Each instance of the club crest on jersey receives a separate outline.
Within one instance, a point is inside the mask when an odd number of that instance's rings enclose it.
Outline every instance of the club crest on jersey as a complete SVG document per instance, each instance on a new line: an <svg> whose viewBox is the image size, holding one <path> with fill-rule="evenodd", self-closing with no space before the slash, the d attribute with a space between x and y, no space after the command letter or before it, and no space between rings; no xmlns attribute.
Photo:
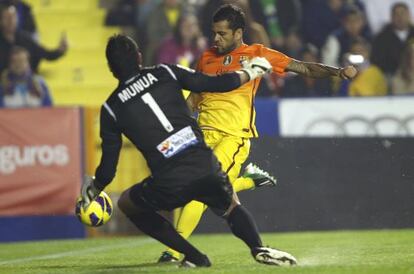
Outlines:
<svg viewBox="0 0 414 274"><path fill-rule="evenodd" d="M248 56L240 56L239 61L240 65L241 64L244 62L245 62L249 60Z"/></svg>
<svg viewBox="0 0 414 274"><path fill-rule="evenodd" d="M232 56L230 55L226 55L223 60L223 65L224 65L226 66L231 64L232 60Z"/></svg>

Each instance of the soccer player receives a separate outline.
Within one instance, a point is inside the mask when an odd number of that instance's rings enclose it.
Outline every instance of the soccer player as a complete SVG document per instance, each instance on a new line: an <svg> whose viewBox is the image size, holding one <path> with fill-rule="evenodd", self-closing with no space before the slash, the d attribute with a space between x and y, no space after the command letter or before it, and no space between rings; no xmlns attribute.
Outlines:
<svg viewBox="0 0 414 274"><path fill-rule="evenodd" d="M255 125L254 97L260 82L259 78L227 93L220 93L204 92L200 94L192 93L188 99L189 105L198 111L198 123L202 129L205 140L208 146L213 149L214 153L222 165L223 171L227 173L235 191L250 189L265 185L275 185L277 180L256 166L251 164L247 166L242 177L238 178L241 167L249 155L250 145L250 139L258 136ZM215 45L210 49L204 52L199 61L197 70L211 75L218 75L223 73L240 69L242 62L257 56L265 57L271 63L273 72L281 75L289 71L298 73L305 76L318 78L336 76L346 79L353 78L356 74L356 69L351 66L340 68L333 67L317 63L308 63L293 59L281 53L258 44L248 45L243 43L243 32L245 28L245 15L239 7L228 4L220 7L213 16L212 31ZM206 207L198 201L193 201L178 212L176 228L184 238L188 238L196 227ZM177 261L179 257L179 252L169 249L160 256L159 262Z"/></svg>
<svg viewBox="0 0 414 274"><path fill-rule="evenodd" d="M198 93L207 90L221 92L232 90L247 82L255 79L271 69L270 63L264 58L256 58L245 64L244 68L235 72L213 77L174 65L160 65L150 68L141 68L141 56L135 42L127 36L117 35L109 39L106 50L109 67L119 84L102 106L100 116L100 135L102 139L102 158L93 178L87 176L81 190L83 206L87 207L112 180L115 175L121 146L121 134L125 135L143 154L153 174L140 183L133 186L122 193L118 203L120 209L138 229L185 255L182 265L191 267L202 266L207 267L211 265L209 259L180 235L169 222L156 212L160 210L170 210L184 205L192 200L197 200L206 204L218 215L226 219L234 235L243 240L250 249L255 260L260 263L278 265L285 263L296 264L296 259L288 253L263 246L253 218L238 200L227 177L213 153L206 145L203 139L201 130L191 115L181 91L184 88Z"/></svg>

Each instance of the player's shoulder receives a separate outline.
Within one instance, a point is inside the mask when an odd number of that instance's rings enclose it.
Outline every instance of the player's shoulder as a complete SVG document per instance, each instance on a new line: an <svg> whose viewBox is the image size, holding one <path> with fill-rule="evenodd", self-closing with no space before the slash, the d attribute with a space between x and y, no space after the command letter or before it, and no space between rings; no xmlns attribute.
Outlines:
<svg viewBox="0 0 414 274"><path fill-rule="evenodd" d="M250 45L245 45L243 50L247 52L252 54L253 55L260 55L264 48L267 48L262 44L255 43Z"/></svg>
<svg viewBox="0 0 414 274"><path fill-rule="evenodd" d="M163 64L157 64L159 65L150 66L142 68L140 73L141 75L149 73L154 74L161 74L165 73L168 68L171 65Z"/></svg>
<svg viewBox="0 0 414 274"><path fill-rule="evenodd" d="M119 84L110 94L102 105L101 107L101 111L103 109L105 104L109 106L114 106L116 103L117 94L121 91L121 85Z"/></svg>
<svg viewBox="0 0 414 274"><path fill-rule="evenodd" d="M217 51L215 46L213 46L207 49L203 52L203 56L215 56L217 55Z"/></svg>

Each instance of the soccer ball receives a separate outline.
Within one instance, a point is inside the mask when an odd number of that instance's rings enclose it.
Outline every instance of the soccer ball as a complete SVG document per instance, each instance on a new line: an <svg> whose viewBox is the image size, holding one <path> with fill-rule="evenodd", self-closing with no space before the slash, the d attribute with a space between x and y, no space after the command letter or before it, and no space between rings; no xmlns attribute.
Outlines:
<svg viewBox="0 0 414 274"><path fill-rule="evenodd" d="M94 201L93 200L85 210L82 206L82 199L80 196L77 200L76 205L76 215L80 221L84 224L89 226L96 227L100 226L106 223L110 220L113 210L113 206L112 202L110 198L106 193L102 191L97 197Z"/></svg>

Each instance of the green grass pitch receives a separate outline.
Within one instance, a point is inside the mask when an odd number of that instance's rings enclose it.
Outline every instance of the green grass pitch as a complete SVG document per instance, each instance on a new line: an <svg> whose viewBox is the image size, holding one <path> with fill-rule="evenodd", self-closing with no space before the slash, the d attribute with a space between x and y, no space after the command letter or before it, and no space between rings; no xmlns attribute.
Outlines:
<svg viewBox="0 0 414 274"><path fill-rule="evenodd" d="M81 240L48 241L4 244L0 244L0 273L28 273L32 274L43 273L198 273L313 273L327 273L332 274L355 273L391 273L395 274L404 273L414 273L414 230L401 230L355 231L286 233L263 234L263 239L266 245L282 249L292 253L298 260L298 266L288 268L262 265L257 263L251 258L247 248L243 243L230 234L208 235L197 235L190 240L205 253L208 254L213 264L212 268L194 269L179 269L176 264L165 264L161 265L154 263L163 249L162 245L146 237L105 238Z"/></svg>

